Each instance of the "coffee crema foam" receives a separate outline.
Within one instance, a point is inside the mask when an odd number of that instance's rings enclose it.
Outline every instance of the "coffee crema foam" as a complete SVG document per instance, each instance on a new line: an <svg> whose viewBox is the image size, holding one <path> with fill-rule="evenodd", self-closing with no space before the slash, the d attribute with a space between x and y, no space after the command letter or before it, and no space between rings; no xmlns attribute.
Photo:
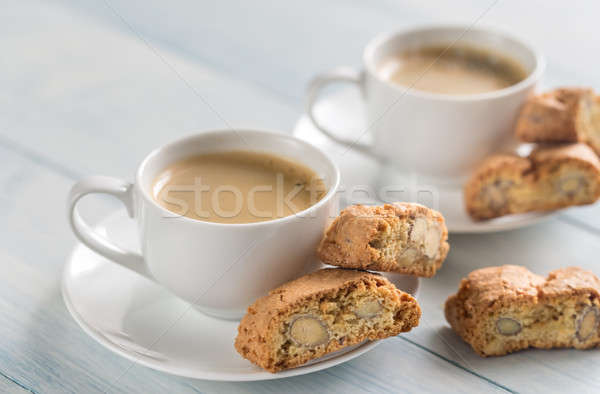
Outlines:
<svg viewBox="0 0 600 394"><path fill-rule="evenodd" d="M385 58L378 66L377 71L383 79L403 86L434 93L461 95L484 93L502 89L513 85L527 78L527 73L523 66L516 61L501 54L487 50L469 46L458 46L449 48L442 46L429 46L421 48L408 50Z"/></svg>
<svg viewBox="0 0 600 394"><path fill-rule="evenodd" d="M152 186L152 195L159 205L176 214L203 221L222 223L252 223L276 219L296 214L317 203L328 192L324 183L312 169L300 163L269 153L246 151L230 151L198 155L172 163L157 176Z"/></svg>

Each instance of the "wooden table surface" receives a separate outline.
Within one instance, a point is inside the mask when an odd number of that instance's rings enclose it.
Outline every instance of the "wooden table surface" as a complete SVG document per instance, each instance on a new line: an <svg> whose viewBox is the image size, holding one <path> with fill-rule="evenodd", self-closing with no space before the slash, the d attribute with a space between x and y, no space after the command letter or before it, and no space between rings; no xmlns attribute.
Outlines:
<svg viewBox="0 0 600 394"><path fill-rule="evenodd" d="M522 264L541 274L561 266L578 265L600 274L600 206L570 209L538 225L515 231L483 235L451 235L451 252L438 276L422 281L420 300L424 312L421 325L408 334L389 339L370 352L348 363L310 375L273 381L245 383L220 383L175 377L136 365L115 384L115 379L130 363L88 338L69 315L60 296L60 273L75 240L66 223L65 197L74 181L88 174L105 174L131 179L136 165L150 149L191 131L232 126L262 127L289 132L303 111L305 84L313 74L340 65L359 65L361 49L374 34L417 24L455 22L502 26L533 41L547 55L548 67L544 83L548 86L576 84L589 85L600 91L600 39L598 33L599 2L586 1L451 1L383 0L376 2L349 0L285 2L253 1L137 1L97 0L63 1L3 0L0 22L0 199L3 206L0 223L0 259L4 271L0 277L0 392L296 392L317 391L466 392L508 391L523 392L600 392L600 351L530 350L499 358L481 359L450 330L443 317L443 302L467 273L476 268L507 263ZM119 206L111 199L89 198L83 208L91 220L98 220Z"/></svg>

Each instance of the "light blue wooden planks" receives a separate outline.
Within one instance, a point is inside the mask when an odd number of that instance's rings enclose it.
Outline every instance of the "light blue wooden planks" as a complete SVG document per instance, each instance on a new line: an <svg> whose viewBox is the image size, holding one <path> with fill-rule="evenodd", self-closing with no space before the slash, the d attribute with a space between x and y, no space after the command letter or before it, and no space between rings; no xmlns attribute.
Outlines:
<svg viewBox="0 0 600 394"><path fill-rule="evenodd" d="M85 335L69 317L58 295L58 275L74 240L67 227L61 207L72 179L89 173L102 173L132 178L135 165L150 149L191 130L245 125L289 131L302 109L305 82L317 71L341 64L359 65L359 50L375 32L431 21L472 21L488 4L471 1L430 4L405 1L374 4L356 1L314 2L281 4L225 2L178 2L168 6L157 1L124 3L108 0L114 11L103 2L51 4L44 2L11 2L0 15L2 58L0 64L0 156L0 198L5 208L0 214L0 259L12 268L1 278L0 301L0 371L24 386L42 392L62 390L71 391L187 392L322 391L483 391L506 388L527 393L547 389L597 391L598 351L532 351L502 358L481 360L446 327L441 310L446 296L455 291L460 278L476 267L512 262L526 265L542 274L557 266L576 264L595 270L598 251L598 207L574 209L547 223L506 234L452 237L452 254L437 277L424 281L421 302L424 312L422 325L403 339L391 339L363 357L327 371L277 382L234 384L195 381L168 376L136 365L117 385L112 381L130 363L106 350ZM597 4L586 3L584 11L536 1L525 4L505 0L492 8L482 22L500 23L538 43L551 60L546 84L581 83L600 89L597 62L599 40L583 39L594 35ZM94 208L96 219L118 205L110 200L98 199L84 204ZM40 194L45 198L38 207L33 203ZM542 18L529 17L543 8Z"/></svg>
<svg viewBox="0 0 600 394"><path fill-rule="evenodd" d="M31 390L25 387L5 376L0 376L0 392L10 394L24 394L31 393Z"/></svg>
<svg viewBox="0 0 600 394"><path fill-rule="evenodd" d="M227 77L221 73L174 56L164 48L159 49L158 55L142 41L112 28L96 24L88 18L47 3L41 3L37 12L35 7L12 7L9 12L0 14L0 21L9 33L0 37L0 45L12 62L0 62L0 83L7 88L0 95L0 144L10 149L21 149L57 163L69 173L82 174L100 172L130 177L140 160L152 149L181 136L200 130L236 127L265 128L288 132L298 113L270 93L245 82ZM31 29L25 33L22 25L10 23L15 20L26 20ZM24 86L26 80L33 80Z"/></svg>

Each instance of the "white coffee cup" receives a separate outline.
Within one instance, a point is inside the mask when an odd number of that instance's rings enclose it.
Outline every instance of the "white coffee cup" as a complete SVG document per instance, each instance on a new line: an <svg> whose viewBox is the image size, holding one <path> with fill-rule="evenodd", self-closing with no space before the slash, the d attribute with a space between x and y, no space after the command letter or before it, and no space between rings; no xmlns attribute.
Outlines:
<svg viewBox="0 0 600 394"><path fill-rule="evenodd" d="M316 247L330 218L337 209L336 193L340 179L339 171L334 163L319 149L294 137L278 133L246 130L223 130L197 134L160 147L149 154L138 167L134 184L113 177L94 176L81 180L74 185L68 197L68 217L74 233L86 246L113 261L157 282L179 297L203 312L220 318L239 319L253 301L279 285L317 268L321 265L314 256ZM228 224L201 221L177 215L165 209L154 200L151 188L156 177L165 167L178 160L198 154L228 151L244 150L274 153L306 165L322 178L328 191L325 196L314 205L295 215L256 223ZM114 195L124 204L130 216L136 221L140 236L142 255L126 250L96 232L81 218L76 207L80 198L93 192Z"/></svg>
<svg viewBox="0 0 600 394"><path fill-rule="evenodd" d="M317 76L309 85L307 111L314 125L332 140L390 163L405 173L421 175L434 184L449 184L460 183L482 159L510 141L513 126L521 106L534 89L544 70L544 61L541 55L528 44L508 34L492 30L459 26L442 26L413 29L378 36L366 46L363 56L363 71L358 71L345 67ZM430 46L448 46L453 44L472 46L487 49L507 56L520 63L529 75L524 80L506 88L481 94L465 95L438 94L411 89L385 80L377 71L377 66L387 57L407 50ZM319 122L315 114L314 107L322 87L335 82L350 82L358 87L365 102L368 126L363 135L371 134L372 143L367 145L359 140L345 138L342 130L330 130Z"/></svg>

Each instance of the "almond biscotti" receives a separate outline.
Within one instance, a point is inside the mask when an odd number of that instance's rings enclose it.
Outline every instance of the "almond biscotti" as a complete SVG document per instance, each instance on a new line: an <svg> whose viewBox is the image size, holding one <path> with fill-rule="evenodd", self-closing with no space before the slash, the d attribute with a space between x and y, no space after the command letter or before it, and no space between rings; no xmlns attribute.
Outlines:
<svg viewBox="0 0 600 394"><path fill-rule="evenodd" d="M600 161L593 151L584 143L542 146L536 149L526 158L513 155L494 155L481 164L465 186L464 195L467 212L475 219L480 220L493 218L509 214L537 211L554 210L575 205L592 204L600 198Z"/></svg>
<svg viewBox="0 0 600 394"><path fill-rule="evenodd" d="M560 88L531 98L524 106L517 121L515 132L516 137L521 141L542 143L555 142L580 142L587 143L600 156L600 98L596 97L591 89L583 88Z"/></svg>
<svg viewBox="0 0 600 394"><path fill-rule="evenodd" d="M449 250L447 239L448 233L443 216L438 212L418 204L410 203L394 203L381 206L370 206L356 205L345 208L327 230L318 248L317 254L324 263L347 268L353 268L377 271L394 272L426 277L432 277L442 264Z"/></svg>
<svg viewBox="0 0 600 394"><path fill-rule="evenodd" d="M507 265L499 267L490 267L474 271L461 281L457 294L450 296L445 305L446 319L454 330L481 356L497 356L532 347L545 349L567 347L581 349L596 347L600 344L600 281L593 273L574 267L555 270L546 278L532 273L523 267Z"/></svg>
<svg viewBox="0 0 600 394"><path fill-rule="evenodd" d="M309 361L340 349L360 343L365 340L375 340L397 335L409 331L418 324L421 313L420 307L412 296L399 290L382 275L362 271L331 268L320 270L285 284L271 292L251 305L239 326L235 347L242 356L268 371L275 372L299 366Z"/></svg>

